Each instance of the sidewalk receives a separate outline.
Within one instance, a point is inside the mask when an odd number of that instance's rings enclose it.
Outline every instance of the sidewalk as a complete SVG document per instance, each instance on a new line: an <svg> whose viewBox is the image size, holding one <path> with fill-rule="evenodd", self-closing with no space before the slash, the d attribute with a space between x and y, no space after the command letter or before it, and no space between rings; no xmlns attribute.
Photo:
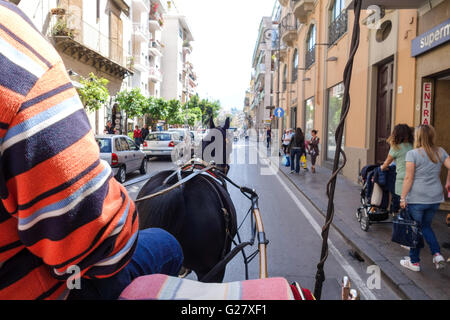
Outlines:
<svg viewBox="0 0 450 320"><path fill-rule="evenodd" d="M355 215L356 211L360 206L360 193L361 187L340 175L337 180L335 195L335 213L333 221L333 226L366 261L379 266L383 275L404 299L422 300L427 299L450 300L450 264L444 269L437 271L432 263L432 258L427 244L421 253L421 272L414 272L403 268L399 262L402 257L409 255L409 251L392 242L391 243L392 224L372 224L368 232L362 231ZM332 171L326 168L316 166L316 174L302 170L299 174L290 174L290 168L282 166L280 158L280 170L313 204L325 216L327 211L328 199L326 192L326 185L331 176ZM446 213L439 212L434 219L433 227L441 247L442 255L447 259L450 255L450 250L442 247L443 242L450 242L450 230L445 223Z"/></svg>

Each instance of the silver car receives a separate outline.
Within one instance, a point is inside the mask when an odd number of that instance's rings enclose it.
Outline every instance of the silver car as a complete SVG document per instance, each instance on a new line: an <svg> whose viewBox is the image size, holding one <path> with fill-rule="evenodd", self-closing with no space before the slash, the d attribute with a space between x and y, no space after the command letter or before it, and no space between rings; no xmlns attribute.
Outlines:
<svg viewBox="0 0 450 320"><path fill-rule="evenodd" d="M164 156L171 157L172 152L177 145L182 142L180 135L176 132L151 132L147 137L142 146L142 151L146 154L148 158L151 157L157 157Z"/></svg>
<svg viewBox="0 0 450 320"><path fill-rule="evenodd" d="M146 174L148 164L145 153L141 151L134 141L127 136L121 135L98 135L95 137L100 149L100 158L109 163L117 180L123 184L126 180L126 174L139 170L141 174Z"/></svg>

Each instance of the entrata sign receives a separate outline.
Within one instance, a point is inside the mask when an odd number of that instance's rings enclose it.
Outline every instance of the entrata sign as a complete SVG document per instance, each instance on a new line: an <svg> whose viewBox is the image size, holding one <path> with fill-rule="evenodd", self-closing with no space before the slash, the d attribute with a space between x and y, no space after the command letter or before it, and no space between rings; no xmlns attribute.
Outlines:
<svg viewBox="0 0 450 320"><path fill-rule="evenodd" d="M450 18L447 21L439 25L419 36L412 40L412 51L411 55L414 57L424 53L450 40Z"/></svg>
<svg viewBox="0 0 450 320"><path fill-rule="evenodd" d="M425 82L423 88L423 93L422 120L422 124L426 125L430 125L431 123L431 113L432 107L431 109L432 103L432 83L430 82Z"/></svg>

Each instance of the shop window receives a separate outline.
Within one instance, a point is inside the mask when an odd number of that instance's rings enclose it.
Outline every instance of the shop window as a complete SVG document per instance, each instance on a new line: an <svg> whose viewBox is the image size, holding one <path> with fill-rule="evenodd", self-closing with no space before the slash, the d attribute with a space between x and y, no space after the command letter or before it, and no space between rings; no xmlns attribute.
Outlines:
<svg viewBox="0 0 450 320"><path fill-rule="evenodd" d="M328 89L328 102L327 125L327 160L334 160L336 149L335 133L340 121L342 106L342 102L344 90L344 86L342 82L340 84ZM342 145L344 145L345 140L344 138Z"/></svg>
<svg viewBox="0 0 450 320"><path fill-rule="evenodd" d="M312 136L311 135L311 131L315 129L314 124L315 116L314 97L311 98L305 101L305 126L304 124L305 131L305 135L308 141L309 140L310 140Z"/></svg>

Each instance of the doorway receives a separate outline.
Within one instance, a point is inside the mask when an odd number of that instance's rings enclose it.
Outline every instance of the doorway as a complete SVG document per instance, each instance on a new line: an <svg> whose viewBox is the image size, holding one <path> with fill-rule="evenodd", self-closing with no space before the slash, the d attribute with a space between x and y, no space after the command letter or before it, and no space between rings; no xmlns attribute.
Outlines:
<svg viewBox="0 0 450 320"><path fill-rule="evenodd" d="M445 74L436 78L434 96L435 101L432 116L432 122L436 132L436 144L441 147L449 153L450 151L450 128L449 124L450 102L450 73ZM445 198L446 202L442 206L443 209L450 210L450 200L448 197L448 192L445 192ZM442 186L445 186L447 175L447 169L443 168L441 175Z"/></svg>
<svg viewBox="0 0 450 320"><path fill-rule="evenodd" d="M392 125L392 107L393 101L394 79L394 62L392 59L384 64L379 65L378 69L377 92L376 115L376 130L375 163L383 163L388 155L390 147L387 141L391 133Z"/></svg>

